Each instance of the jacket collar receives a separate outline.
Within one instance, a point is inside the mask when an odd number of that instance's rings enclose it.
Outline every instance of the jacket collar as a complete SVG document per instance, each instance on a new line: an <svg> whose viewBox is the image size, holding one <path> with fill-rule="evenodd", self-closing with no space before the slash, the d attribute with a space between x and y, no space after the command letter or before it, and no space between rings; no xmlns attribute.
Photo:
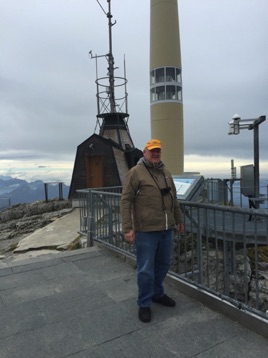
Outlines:
<svg viewBox="0 0 268 358"><path fill-rule="evenodd" d="M142 157L143 158L140 158L137 164L138 165L142 164L149 168L153 169L157 168L158 169L162 169L164 166L163 162L161 161L155 165L154 165L146 160Z"/></svg>

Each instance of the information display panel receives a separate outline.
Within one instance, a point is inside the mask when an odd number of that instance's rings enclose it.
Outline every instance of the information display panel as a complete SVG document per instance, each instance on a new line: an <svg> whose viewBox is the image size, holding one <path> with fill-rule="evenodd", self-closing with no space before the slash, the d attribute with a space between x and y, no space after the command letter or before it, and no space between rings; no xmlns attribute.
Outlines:
<svg viewBox="0 0 268 358"><path fill-rule="evenodd" d="M181 200L185 200L189 201L193 199L194 196L200 187L204 180L203 176L173 176L173 178L176 188L177 194L177 198Z"/></svg>

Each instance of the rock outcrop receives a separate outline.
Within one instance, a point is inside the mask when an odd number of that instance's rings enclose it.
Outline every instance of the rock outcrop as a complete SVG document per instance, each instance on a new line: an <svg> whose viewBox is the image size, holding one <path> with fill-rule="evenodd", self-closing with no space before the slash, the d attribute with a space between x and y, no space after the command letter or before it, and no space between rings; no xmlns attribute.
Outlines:
<svg viewBox="0 0 268 358"><path fill-rule="evenodd" d="M20 240L35 231L51 223L55 220L73 211L71 202L67 200L52 200L47 202L44 201L40 201L28 204L18 204L0 212L0 253L3 254L12 251Z"/></svg>

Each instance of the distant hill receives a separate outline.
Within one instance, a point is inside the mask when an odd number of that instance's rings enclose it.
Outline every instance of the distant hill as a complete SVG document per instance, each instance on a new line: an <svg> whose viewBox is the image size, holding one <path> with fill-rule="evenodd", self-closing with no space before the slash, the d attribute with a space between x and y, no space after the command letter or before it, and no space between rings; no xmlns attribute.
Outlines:
<svg viewBox="0 0 268 358"><path fill-rule="evenodd" d="M21 203L30 203L41 200L45 200L45 192L44 181L38 180L32 182L28 182L24 180L11 177L12 176L0 176L0 210L4 209L10 205L13 205ZM48 184L48 199L52 199L59 198L59 186L56 182L55 184ZM62 183L62 190L63 198L68 199L69 187Z"/></svg>

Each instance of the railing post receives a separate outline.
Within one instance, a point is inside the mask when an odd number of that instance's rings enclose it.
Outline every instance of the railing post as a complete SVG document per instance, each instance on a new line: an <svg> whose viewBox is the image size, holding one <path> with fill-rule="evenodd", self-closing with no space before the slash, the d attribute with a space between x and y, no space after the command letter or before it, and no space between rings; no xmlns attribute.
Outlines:
<svg viewBox="0 0 268 358"><path fill-rule="evenodd" d="M89 214L87 217L87 247L93 247L94 245L93 232L92 227L93 229L92 220L93 222L93 217Z"/></svg>
<svg viewBox="0 0 268 358"><path fill-rule="evenodd" d="M90 190L87 195L87 247L93 247L94 245L93 233L94 229L93 222L94 217L93 208L93 198L92 191Z"/></svg>
<svg viewBox="0 0 268 358"><path fill-rule="evenodd" d="M59 182L59 200L63 200L64 199L63 194L63 183L61 182Z"/></svg>
<svg viewBox="0 0 268 358"><path fill-rule="evenodd" d="M48 183L44 183L45 197L45 201L48 202Z"/></svg>

